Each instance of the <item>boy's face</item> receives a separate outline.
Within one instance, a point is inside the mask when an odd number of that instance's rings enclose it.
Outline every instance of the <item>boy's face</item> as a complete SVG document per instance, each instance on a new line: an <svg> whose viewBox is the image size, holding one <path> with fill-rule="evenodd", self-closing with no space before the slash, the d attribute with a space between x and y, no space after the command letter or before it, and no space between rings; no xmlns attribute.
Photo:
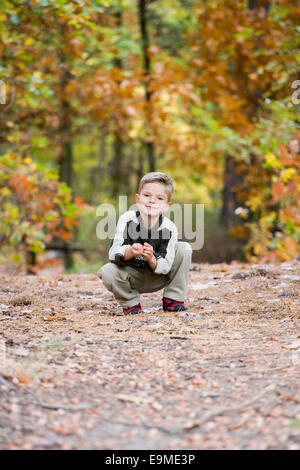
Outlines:
<svg viewBox="0 0 300 470"><path fill-rule="evenodd" d="M142 215L143 214L152 217L158 216L163 213L168 211L169 207L171 206L171 202L168 202L168 195L165 188L165 185L157 182L150 183L146 183L143 187L140 193L135 195L135 200Z"/></svg>

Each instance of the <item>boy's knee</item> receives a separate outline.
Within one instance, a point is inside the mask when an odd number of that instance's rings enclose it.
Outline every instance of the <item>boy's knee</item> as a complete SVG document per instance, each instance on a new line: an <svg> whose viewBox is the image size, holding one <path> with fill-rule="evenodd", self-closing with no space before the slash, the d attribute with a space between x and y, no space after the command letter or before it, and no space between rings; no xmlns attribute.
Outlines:
<svg viewBox="0 0 300 470"><path fill-rule="evenodd" d="M112 263L108 263L103 266L100 269L97 273L97 274L101 280L102 280L105 285L111 285L111 281L114 275L114 273L116 266Z"/></svg>

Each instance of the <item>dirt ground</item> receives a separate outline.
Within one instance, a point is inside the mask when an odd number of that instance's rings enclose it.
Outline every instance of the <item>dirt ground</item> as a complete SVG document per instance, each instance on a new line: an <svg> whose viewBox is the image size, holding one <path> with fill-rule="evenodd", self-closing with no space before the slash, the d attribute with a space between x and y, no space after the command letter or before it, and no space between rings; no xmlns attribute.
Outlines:
<svg viewBox="0 0 300 470"><path fill-rule="evenodd" d="M96 275L84 274L63 275L42 273L37 276L0 276L0 449L237 449L300 449L300 277L299 260L280 264L250 265L238 263L209 265L205 264L192 265L189 275L189 288L186 301L187 311L175 313L163 312L161 305L162 291L142 296L143 315L123 316L121 309Z"/></svg>

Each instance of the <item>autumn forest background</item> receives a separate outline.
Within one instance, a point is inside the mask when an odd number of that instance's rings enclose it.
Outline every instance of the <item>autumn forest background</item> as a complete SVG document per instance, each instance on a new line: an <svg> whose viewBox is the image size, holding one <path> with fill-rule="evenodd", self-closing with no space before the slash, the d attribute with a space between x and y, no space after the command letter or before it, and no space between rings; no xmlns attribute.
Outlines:
<svg viewBox="0 0 300 470"><path fill-rule="evenodd" d="M93 272L106 260L108 241L100 241L96 235L96 207L103 203L118 205L119 194L126 196L132 205L140 177L148 171L168 172L175 180L174 203L205 204L205 237L203 250L193 252L194 261L216 263L235 259L252 263L282 262L299 256L300 226L300 133L299 109L300 99L299 4L285 0L75 0L1 0L0 23L0 216L1 264L7 268L36 272L48 266L63 266L69 272Z"/></svg>

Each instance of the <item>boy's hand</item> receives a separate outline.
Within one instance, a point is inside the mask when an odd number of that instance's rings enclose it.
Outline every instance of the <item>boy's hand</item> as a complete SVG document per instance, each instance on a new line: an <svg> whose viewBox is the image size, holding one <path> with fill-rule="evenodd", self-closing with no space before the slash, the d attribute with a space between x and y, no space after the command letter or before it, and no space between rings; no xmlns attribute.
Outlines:
<svg viewBox="0 0 300 470"><path fill-rule="evenodd" d="M143 245L142 245L138 243L134 243L133 245L126 250L124 257L125 260L128 260L133 258L138 257L143 255Z"/></svg>
<svg viewBox="0 0 300 470"><path fill-rule="evenodd" d="M153 269L155 269L157 262L157 261L153 253L153 249L152 245L151 245L146 242L145 241L143 248L143 254L146 260L152 268Z"/></svg>
<svg viewBox="0 0 300 470"><path fill-rule="evenodd" d="M153 270L156 268L157 262L156 258L153 253L153 247L145 241L144 245L143 245L139 243L135 243L128 248L125 253L124 258L126 260L141 256L144 256L145 259L149 264Z"/></svg>
<svg viewBox="0 0 300 470"><path fill-rule="evenodd" d="M134 257L138 257L143 255L143 245L139 243L134 243L131 247L132 252Z"/></svg>

